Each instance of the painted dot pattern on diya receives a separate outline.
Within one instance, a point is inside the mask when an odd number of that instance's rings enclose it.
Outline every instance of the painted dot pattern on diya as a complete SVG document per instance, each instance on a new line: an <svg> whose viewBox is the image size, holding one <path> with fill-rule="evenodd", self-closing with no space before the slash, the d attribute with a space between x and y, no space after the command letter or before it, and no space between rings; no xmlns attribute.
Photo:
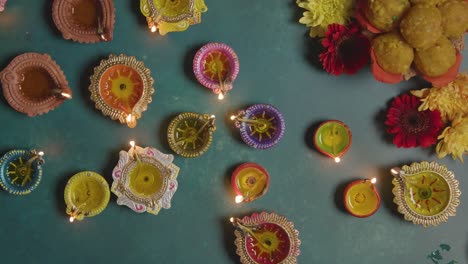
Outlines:
<svg viewBox="0 0 468 264"><path fill-rule="evenodd" d="M380 203L380 196L377 190L371 180L358 180L354 181L348 185L344 192L344 204L347 211L354 216L363 218L364 217L368 217L374 214L379 209Z"/></svg>
<svg viewBox="0 0 468 264"><path fill-rule="evenodd" d="M314 137L314 144L317 150L323 154L330 157L335 159L335 161L339 162L339 158L345 154L349 149L351 145L352 141L352 135L350 130L347 125L340 121L336 120L331 120L324 122L319 126L315 132Z"/></svg>
<svg viewBox="0 0 468 264"><path fill-rule="evenodd" d="M208 150L212 142L213 137L213 133L216 129L215 124L215 116L213 115L193 113L191 112L186 112L178 115L173 119L169 125L167 135L168 141L171 148L174 152L184 157L192 158L200 156Z"/></svg>
<svg viewBox="0 0 468 264"><path fill-rule="evenodd" d="M231 179L231 184L236 194L236 202L250 202L259 198L263 196L267 191L269 187L270 182L270 178L268 173L263 167L258 164L254 163L244 163L237 167L232 174Z"/></svg>
<svg viewBox="0 0 468 264"><path fill-rule="evenodd" d="M272 147L279 143L285 132L285 122L283 116L278 109L271 105L265 104L256 104L249 107L245 110L241 110L236 116L232 116L231 119L235 121L236 128L239 128L242 140L247 144L252 147L260 149L267 149Z"/></svg>
<svg viewBox="0 0 468 264"><path fill-rule="evenodd" d="M110 197L110 193L109 186L105 179L102 176L95 172L89 171L83 171L72 176L68 181L64 191L64 199L67 206L66 212L70 217L71 223L75 219L82 220L86 217L92 217L99 214L107 207Z"/></svg>
<svg viewBox="0 0 468 264"><path fill-rule="evenodd" d="M231 47L223 43L208 43L201 48L196 54L193 61L193 71L198 81L204 86L210 89L212 89L215 94L220 94L224 96L228 91L232 89L232 84L237 77L239 70L239 60L237 55Z"/></svg>
<svg viewBox="0 0 468 264"><path fill-rule="evenodd" d="M0 184L4 190L12 194L19 195L24 195L28 194L37 188L42 178L42 164L44 163L43 154L34 150L13 150L6 153L0 160Z"/></svg>

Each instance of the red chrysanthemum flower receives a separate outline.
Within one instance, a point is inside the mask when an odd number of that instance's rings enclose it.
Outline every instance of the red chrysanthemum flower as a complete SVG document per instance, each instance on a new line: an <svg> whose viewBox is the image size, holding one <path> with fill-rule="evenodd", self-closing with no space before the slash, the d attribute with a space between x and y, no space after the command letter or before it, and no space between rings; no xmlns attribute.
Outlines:
<svg viewBox="0 0 468 264"><path fill-rule="evenodd" d="M351 23L348 27L338 24L330 24L323 40L322 41L322 45L326 50L319 55L320 60L322 63L325 70L329 73L335 75L340 75L343 71L347 74L353 74L355 73L369 62L369 57L370 43L369 39L362 34L357 24Z"/></svg>
<svg viewBox="0 0 468 264"><path fill-rule="evenodd" d="M395 98L387 112L387 119L385 123L387 126L387 133L394 134L393 143L398 147L402 147L407 148L420 146L424 148L432 145L437 142L437 138L443 126L441 119L441 115L438 110L432 111L428 110L424 111L418 111L418 108L421 103L419 99L415 96L406 94L400 96Z"/></svg>

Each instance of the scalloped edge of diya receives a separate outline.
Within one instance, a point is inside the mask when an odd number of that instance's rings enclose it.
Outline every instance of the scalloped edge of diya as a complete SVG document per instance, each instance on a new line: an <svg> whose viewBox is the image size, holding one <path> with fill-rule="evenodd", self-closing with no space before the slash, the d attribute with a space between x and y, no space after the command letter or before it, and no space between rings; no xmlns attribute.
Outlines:
<svg viewBox="0 0 468 264"><path fill-rule="evenodd" d="M159 14L159 10L154 6L154 0L140 0L140 11L146 18L148 27L152 32L156 32L159 28L159 32L161 35L165 35L170 32L181 32L187 30L189 26L201 23L201 13L209 11L204 1L205 0L189 0L189 13L183 13L176 17L171 17L163 16ZM160 24L164 24L166 26L161 27Z"/></svg>
<svg viewBox="0 0 468 264"><path fill-rule="evenodd" d="M237 195L242 198L242 201L238 201L236 196L236 203L245 202L251 202L255 200L260 198L266 194L269 188L270 184L270 178L269 174L265 168L260 165L256 163L251 162L247 162L240 165L235 169L231 176L231 185L233 189L236 194ZM256 196L250 197L245 196L241 189L239 187L237 178L242 171L247 168L251 168L259 170L262 173L266 179L265 181L265 185L262 191L258 194Z"/></svg>
<svg viewBox="0 0 468 264"><path fill-rule="evenodd" d="M110 193L109 186L107 182L103 176L95 172L91 171L82 171L73 175L68 181L65 187L64 192L64 199L66 206L66 212L70 217L70 222L73 222L74 219L78 220L82 220L86 217L91 217L95 216L99 214L106 209L110 199ZM92 210L87 212L83 212L79 211L79 206L75 206L73 202L71 196L73 191L72 187L75 182L91 179L99 183L103 186L102 190L104 190L104 195L103 199L96 208Z"/></svg>
<svg viewBox="0 0 468 264"><path fill-rule="evenodd" d="M61 0L54 0L52 10L52 14L53 20L56 26L61 33L64 39L70 40L81 43L93 43L105 41L111 41L113 38L113 33L115 21L115 10L113 0L95 0L96 5L99 5L98 9L98 27L92 30L86 30L78 28L70 19L70 15L66 14L72 12L73 6L70 10L70 5L72 5L73 0L69 0L65 1ZM103 17L101 21L99 17Z"/></svg>
<svg viewBox="0 0 468 264"><path fill-rule="evenodd" d="M142 61L138 61L135 57L122 54L118 55L110 54L109 58L101 60L100 64L94 68L94 74L90 77L91 83L88 90L91 92L91 100L95 103L95 107L102 112L104 116L108 116L113 120L117 120L123 124L127 124L131 129L137 125L137 121L147 109L148 104L152 102L152 96L156 90L153 88L154 80L151 76L151 71L146 67ZM143 83L143 89L141 97L135 105L130 113L126 112L121 109L118 109L111 106L105 101L100 91L101 81L102 77L107 70L114 66L118 66L119 65L123 65L131 68L138 73Z"/></svg>
<svg viewBox="0 0 468 264"><path fill-rule="evenodd" d="M125 205L137 213L142 213L146 212L157 215L162 208L167 209L171 208L171 200L178 187L177 177L180 169L173 163L174 155L165 154L154 148L150 147L142 148L134 145L128 152L123 150L119 154L119 159L118 163L112 172L113 182L110 190L118 197L117 202L118 205ZM139 158L142 162L149 163L159 170L166 170L162 177L167 178L166 190L158 197L141 197L137 194L133 193L129 187L128 175L132 170L134 166L130 166L134 163L138 162Z"/></svg>
<svg viewBox="0 0 468 264"><path fill-rule="evenodd" d="M3 93L7 101L12 108L31 117L44 114L56 108L60 105L67 99L71 99L72 93L65 76L59 65L47 54L42 54L30 52L28 53L24 53L17 56L0 72L0 76L3 89ZM23 78L22 75L22 71L29 68L37 68L46 72L57 87L56 88L51 88L51 95L45 99L40 101L32 100L23 95L20 91L20 85Z"/></svg>
<svg viewBox="0 0 468 264"><path fill-rule="evenodd" d="M174 118L173 118L168 127L167 136L168 142L171 149L177 154L183 157L192 158L200 156L206 152L210 147L212 143L213 137L213 133L216 129L216 126L214 125L215 119L214 115L211 116L207 114L201 114L193 112L185 112L179 114ZM174 132L178 123L182 121L187 118L202 119L205 123L206 129L208 129L208 142L197 150L191 151L187 151L180 148L174 137Z"/></svg>
<svg viewBox="0 0 468 264"><path fill-rule="evenodd" d="M344 206L347 211L352 215L359 218L364 218L369 217L375 214L378 210L380 206L381 200L380 194L371 180L355 180L348 184L344 192L343 199ZM370 212L367 214L359 214L349 206L348 198L349 192L353 187L359 187L355 185L357 185L367 183L367 182L371 182L372 186L372 191L375 193L377 202L374 209Z"/></svg>
<svg viewBox="0 0 468 264"><path fill-rule="evenodd" d="M340 161L336 159L339 158L343 156L350 148L352 144L352 133L349 127L343 122L339 120L328 120L323 122L317 127L317 128L314 133L313 140L314 145L317 150L321 153L331 158L335 159L336 163ZM349 144L340 152L336 155L329 153L321 148L317 142L317 136L320 129L324 126L328 124L329 123L336 123L345 128L347 132L349 139Z"/></svg>
<svg viewBox="0 0 468 264"><path fill-rule="evenodd" d="M215 42L211 42L204 45L197 51L193 60L193 71L197 80L201 84L205 87L212 90L216 94L221 94L224 96L228 91L232 90L233 86L232 83L234 82L238 75L240 68L239 58L235 52L231 47L224 43ZM203 71L204 67L204 60L210 52L220 51L225 56L229 59L230 71L225 75L229 75L222 81L216 82L206 77Z"/></svg>
<svg viewBox="0 0 468 264"><path fill-rule="evenodd" d="M248 107L247 109L239 111L236 116L231 116L231 120L235 121L235 126L239 129L241 137L244 142L251 147L258 149L266 149L271 148L275 146L279 143L283 136L285 132L286 127L284 117L278 109L272 105L268 104L255 104ZM247 126L245 121L242 120L247 116L252 115L253 112L260 109L267 109L271 113L277 118L278 126L275 128L279 130L276 138L266 143L257 143L251 136L247 130Z"/></svg>
<svg viewBox="0 0 468 264"><path fill-rule="evenodd" d="M279 263L284 264L293 264L297 263L297 257L301 254L300 249L301 242L299 238L299 231L294 228L294 223L288 220L285 216L281 216L273 212L270 213L266 212L262 212L260 213L254 213L250 216L244 216L241 220L232 218L230 220L236 228L237 222L241 222L242 225L251 226L255 226L264 223L272 223L277 225L283 229L287 234L289 238L290 246L288 256ZM234 233L236 237L234 243L236 247L236 254L240 256L240 262L243 264L264 264L256 262L252 259L246 249L246 236L243 232L239 230L235 230Z"/></svg>
<svg viewBox="0 0 468 264"><path fill-rule="evenodd" d="M41 181L43 173L42 169L42 165L44 162L43 157L43 153L37 152L34 150L30 150L16 149L6 152L8 153L4 154L0 160L0 186L6 191L11 194L18 195L26 195L30 193L37 188ZM28 187L24 188L19 187L11 188L12 187L10 183L6 183L8 177L8 172L7 170L9 166L5 162L12 162L12 158L13 159L24 157L25 159L32 160L31 167L34 164L36 171L34 179L31 179L32 183Z"/></svg>
<svg viewBox="0 0 468 264"><path fill-rule="evenodd" d="M391 172L394 177L392 183L394 186L392 192L395 196L393 200L398 207L398 212L404 215L404 219L412 222L415 224L423 225L425 227L432 226L436 226L443 222L447 222L449 217L456 215L456 209L460 203L459 197L461 196L461 192L459 189L459 182L456 180L453 172L448 170L444 165L440 165L434 161L432 162L423 161L419 163L415 162L410 165L411 166L405 165L400 168L392 168ZM405 199L405 188L401 178L397 175L402 171L406 174L417 174L426 171L435 173L443 178L446 182L450 190L450 198L445 208L438 214L430 216L425 216L417 213L410 208Z"/></svg>

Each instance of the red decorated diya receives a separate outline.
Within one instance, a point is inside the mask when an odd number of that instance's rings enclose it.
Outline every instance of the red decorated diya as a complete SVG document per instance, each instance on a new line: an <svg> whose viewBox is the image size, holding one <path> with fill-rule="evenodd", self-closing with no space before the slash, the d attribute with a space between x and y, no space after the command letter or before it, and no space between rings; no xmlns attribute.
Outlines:
<svg viewBox="0 0 468 264"><path fill-rule="evenodd" d="M65 76L59 66L48 54L30 53L24 53L14 58L6 68L0 73L0 77L3 89L3 93L10 106L19 112L24 113L31 117L49 112L59 106L63 101L72 97L72 93Z"/></svg>
<svg viewBox="0 0 468 264"><path fill-rule="evenodd" d="M294 228L294 224L286 219L284 216L280 216L275 213L261 212L263 213L254 213L250 216L246 216L242 219L234 218L229 219L237 229L235 232L236 239L235 244L237 248L236 252L240 257L240 262L244 264L290 264L297 263L297 258L300 254L299 247L301 243L299 239L299 232Z"/></svg>
<svg viewBox="0 0 468 264"><path fill-rule="evenodd" d="M254 163L244 163L236 168L232 175L231 180L231 184L236 194L236 198L235 199L236 203L246 202L250 202L259 198L263 196L267 191L269 187L270 182L270 178L268 173L263 167L258 164Z"/></svg>

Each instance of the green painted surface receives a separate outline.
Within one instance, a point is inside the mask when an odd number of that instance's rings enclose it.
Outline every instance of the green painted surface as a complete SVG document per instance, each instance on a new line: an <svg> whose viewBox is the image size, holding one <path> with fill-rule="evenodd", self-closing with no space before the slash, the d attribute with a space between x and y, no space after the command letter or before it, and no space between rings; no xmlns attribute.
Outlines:
<svg viewBox="0 0 468 264"><path fill-rule="evenodd" d="M63 40L52 23L50 0L9 0L5 12L0 13L0 66L4 68L15 55L30 51L49 53L63 69L74 92L74 99L44 116L29 118L11 109L2 96L0 103L0 152L4 153L13 148L39 148L47 152L43 180L38 188L28 196L16 197L0 191L0 245L3 263L237 263L240 259L235 255L233 229L228 223L228 218L262 210L275 211L294 222L302 241L299 263L431 263L427 256L442 243L451 245L451 252L443 251L444 263L454 259L461 263L468 263L468 209L464 193L456 217L435 228L424 228L404 221L392 201L390 167L415 161L436 159L431 150L415 149L398 149L385 139L382 116L389 100L403 91L426 86L423 82L415 80L397 85L387 85L376 82L367 68L353 76L332 77L313 65L313 48L307 36L307 29L296 22L301 12L294 1L246 1L206 0L209 11L203 15L203 22L182 33L170 33L164 37L149 34L137 0L115 1L116 21L113 42L88 45ZM170 210L162 210L158 216L133 213L129 208L118 206L113 195L107 209L96 217L70 224L64 212L63 189L68 178L81 170L91 170L103 174L111 184L111 172L118 159L119 150L128 148L128 140L135 139L140 146L154 146L170 154L165 135L170 119L183 110L214 114L218 117L214 141L207 153L196 159L175 158L175 163L180 166L179 185ZM88 86L93 67L110 53L134 55L149 67L156 81L153 101L134 130L100 115L89 98ZM240 59L240 72L233 91L221 102L196 82L191 70L191 60L199 46L212 41L226 42L235 49ZM271 150L255 150L242 143L237 132L227 120L230 114L253 103L271 103L283 112L286 120L286 133L279 145ZM267 195L250 204L236 205L229 187L229 176L235 166L248 161L262 164L271 174L271 185ZM311 141L314 124L327 119L340 119L353 131L353 145L339 165L314 150ZM342 190L352 179L377 177L383 201L380 210L372 217L365 219L354 218L342 210ZM467 166L447 158L440 161L456 173L462 191L468 187ZM466 59L461 69L467 69Z"/></svg>

